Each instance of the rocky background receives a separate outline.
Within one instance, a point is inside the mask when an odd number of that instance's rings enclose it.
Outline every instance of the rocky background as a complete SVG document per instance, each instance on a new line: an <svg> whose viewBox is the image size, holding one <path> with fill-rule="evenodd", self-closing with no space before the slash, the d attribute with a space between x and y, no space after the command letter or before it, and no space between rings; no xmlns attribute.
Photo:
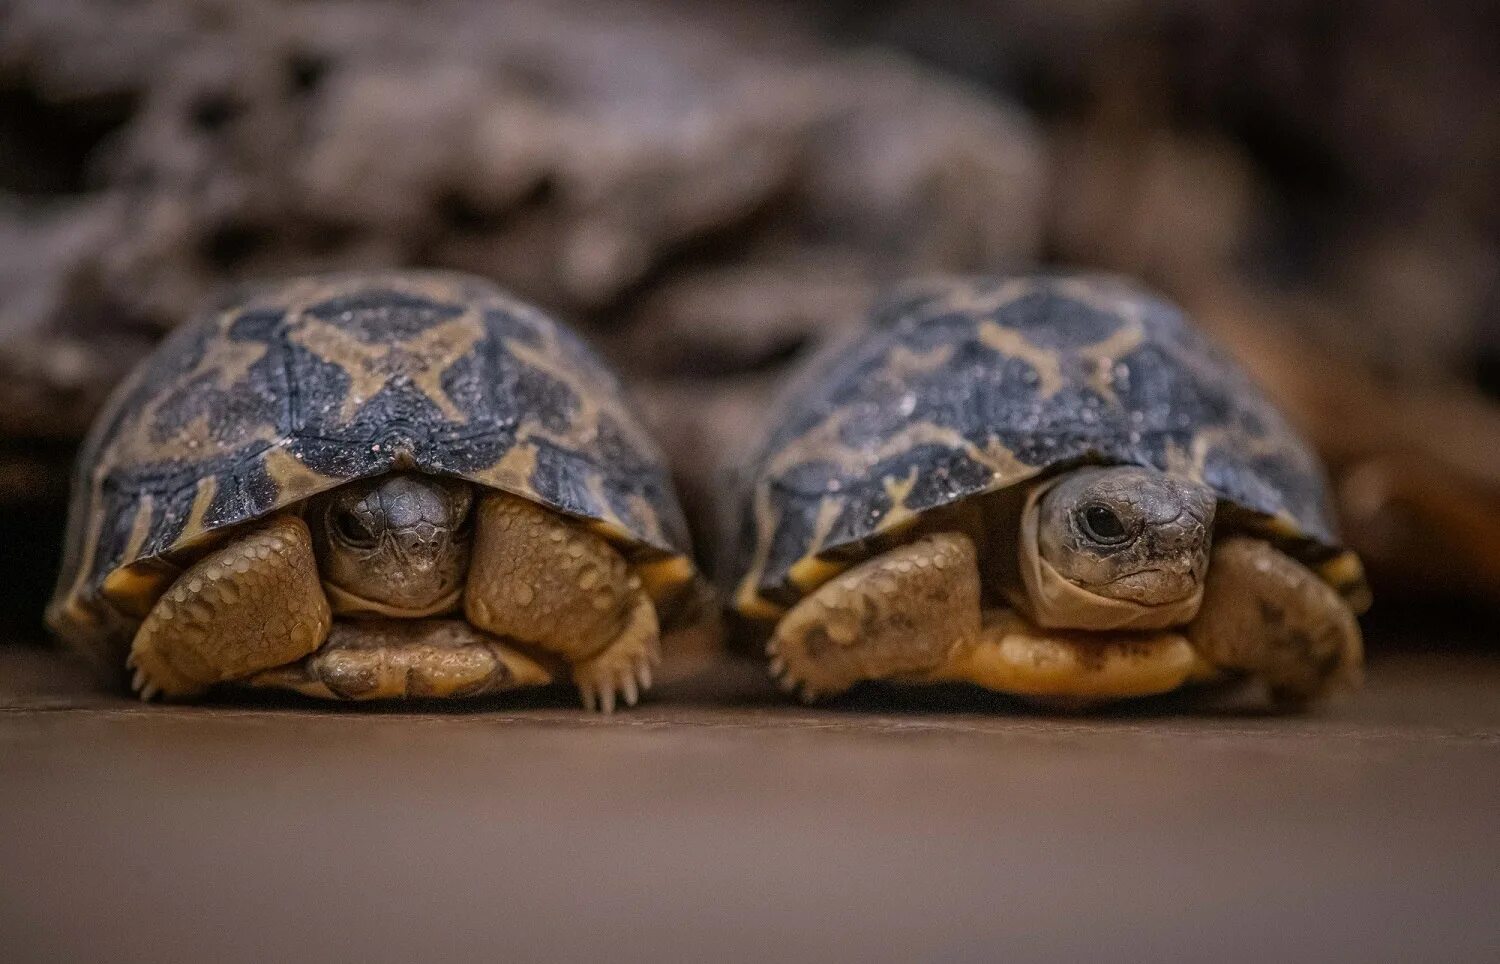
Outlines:
<svg viewBox="0 0 1500 964"><path fill-rule="evenodd" d="M670 452L705 551L715 465L744 435L790 360L848 322L882 282L920 272L994 270L1057 263L1130 271L1176 296L1242 355L1328 455L1352 542L1366 553L1383 599L1500 600L1500 24L1472 5L1381 0L1057 0L710 5L679 2L412 0L0 0L0 541L0 591L13 632L34 633L57 555L70 454L111 384L174 323L223 284L244 278L355 266L435 265L486 274L574 322L624 370Z"/></svg>

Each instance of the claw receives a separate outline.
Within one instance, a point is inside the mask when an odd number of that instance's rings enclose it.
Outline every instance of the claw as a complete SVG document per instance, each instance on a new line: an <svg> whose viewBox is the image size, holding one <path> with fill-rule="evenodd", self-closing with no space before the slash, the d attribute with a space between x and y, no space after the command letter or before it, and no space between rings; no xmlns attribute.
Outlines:
<svg viewBox="0 0 1500 964"><path fill-rule="evenodd" d="M146 677L144 671L139 668L135 668L131 684L132 690L138 694L146 684Z"/></svg>
<svg viewBox="0 0 1500 964"><path fill-rule="evenodd" d="M640 686L642 692L650 689L653 682L653 676L651 664L648 662L642 662L637 668L637 676Z"/></svg>
<svg viewBox="0 0 1500 964"><path fill-rule="evenodd" d="M777 640L774 637L765 644L765 656L772 657L779 655L779 648Z"/></svg>
<svg viewBox="0 0 1500 964"><path fill-rule="evenodd" d="M790 693L794 692L799 685L798 681L789 676L782 676L776 680L778 687L785 692Z"/></svg>
<svg viewBox="0 0 1500 964"><path fill-rule="evenodd" d="M594 712L597 706L597 702L595 693L592 687L588 685L580 685L579 690L582 703L585 710L589 712Z"/></svg>
<svg viewBox="0 0 1500 964"><path fill-rule="evenodd" d="M160 695L161 691L159 687L152 683L148 683L140 689L139 694L142 701L148 702Z"/></svg>
<svg viewBox="0 0 1500 964"><path fill-rule="evenodd" d="M787 670L787 665L784 659L778 656L771 659L769 663L769 672L774 677L780 677L784 675Z"/></svg>
<svg viewBox="0 0 1500 964"><path fill-rule="evenodd" d="M621 690L626 704L633 707L637 704L639 697L639 691L637 685L636 679L626 671L622 676Z"/></svg>
<svg viewBox="0 0 1500 964"><path fill-rule="evenodd" d="M810 685L803 683L799 695L800 700L806 704L810 704L817 700L818 696L818 691Z"/></svg>
<svg viewBox="0 0 1500 964"><path fill-rule="evenodd" d="M606 687L599 691L599 710L605 715L610 715L614 712L616 704L616 693L612 687Z"/></svg>

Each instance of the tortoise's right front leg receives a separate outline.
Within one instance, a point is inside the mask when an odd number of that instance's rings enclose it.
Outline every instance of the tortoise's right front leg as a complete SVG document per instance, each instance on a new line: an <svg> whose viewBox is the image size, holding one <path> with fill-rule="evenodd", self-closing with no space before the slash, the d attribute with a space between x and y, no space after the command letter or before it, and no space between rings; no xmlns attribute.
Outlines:
<svg viewBox="0 0 1500 964"><path fill-rule="evenodd" d="M1204 657L1218 667L1261 678L1277 700L1295 705L1308 702L1330 691L1356 686L1361 678L1363 655L1362 638L1355 614L1334 589L1297 561L1261 539L1240 536L1223 539L1213 548L1202 606L1185 632Z"/></svg>
<svg viewBox="0 0 1500 964"><path fill-rule="evenodd" d="M618 697L631 706L652 683L652 666L659 662L659 630L655 606L619 552L599 536L530 501L503 493L487 493L476 507L476 531L464 601L465 614L471 624L487 632L540 648L567 659L586 708L612 712Z"/></svg>
<svg viewBox="0 0 1500 964"><path fill-rule="evenodd" d="M929 677L946 667L956 648L977 639L981 624L980 583L975 546L968 537L954 532L928 536L871 559L831 580L797 604L781 619L767 648L772 672L785 690L795 690L807 701L844 691L859 681L906 677Z"/></svg>
<svg viewBox="0 0 1500 964"><path fill-rule="evenodd" d="M214 684L244 677L261 670L298 660L317 649L326 637L331 623L330 607L323 592L307 525L294 516L279 516L268 520L190 566L157 602L135 634L127 665L135 670L132 687L146 700L156 696L187 697L199 694Z"/></svg>

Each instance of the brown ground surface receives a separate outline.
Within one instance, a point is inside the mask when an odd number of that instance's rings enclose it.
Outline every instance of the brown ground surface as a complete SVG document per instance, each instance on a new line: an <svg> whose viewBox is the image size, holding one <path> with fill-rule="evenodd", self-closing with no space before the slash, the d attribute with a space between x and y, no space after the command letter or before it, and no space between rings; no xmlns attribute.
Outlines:
<svg viewBox="0 0 1500 964"><path fill-rule="evenodd" d="M457 712L357 711L297 704L151 708L92 691L72 666L33 649L0 649L0 928L5 960L569 959L988 960L1495 960L1500 953L1500 655L1382 655L1363 694L1307 718L1275 718L1233 708L1191 717L1172 701L1085 719L1048 717L960 692L909 698L873 695L816 711L780 705L750 672L688 675L637 711L599 720L547 698Z"/></svg>

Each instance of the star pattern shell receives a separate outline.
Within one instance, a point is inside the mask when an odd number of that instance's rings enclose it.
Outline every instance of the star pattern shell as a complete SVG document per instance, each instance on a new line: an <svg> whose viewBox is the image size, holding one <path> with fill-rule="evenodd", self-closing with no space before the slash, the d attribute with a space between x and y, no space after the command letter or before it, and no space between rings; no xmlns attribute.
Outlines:
<svg viewBox="0 0 1500 964"><path fill-rule="evenodd" d="M122 613L139 618L163 587L160 560L170 559L212 540L215 532L261 517L348 481L402 468L453 476L516 494L587 522L640 560L688 558L688 536L662 455L628 409L619 381L575 335L537 310L477 278L445 273L392 272L305 278L249 291L224 310L211 311L182 326L118 388L84 445L75 482L67 552L50 619L63 635L88 636Z"/></svg>
<svg viewBox="0 0 1500 964"><path fill-rule="evenodd" d="M1081 463L1138 464L1181 473L1204 482L1307 557L1332 557L1338 552L1323 470L1316 456L1244 371L1169 303L1120 279L1094 276L1042 276L986 279L944 279L907 287L878 307L855 340L816 357L781 397L762 445L735 475L739 497L730 538L738 608L748 616L772 616L858 557L865 543L929 510Z"/></svg>

